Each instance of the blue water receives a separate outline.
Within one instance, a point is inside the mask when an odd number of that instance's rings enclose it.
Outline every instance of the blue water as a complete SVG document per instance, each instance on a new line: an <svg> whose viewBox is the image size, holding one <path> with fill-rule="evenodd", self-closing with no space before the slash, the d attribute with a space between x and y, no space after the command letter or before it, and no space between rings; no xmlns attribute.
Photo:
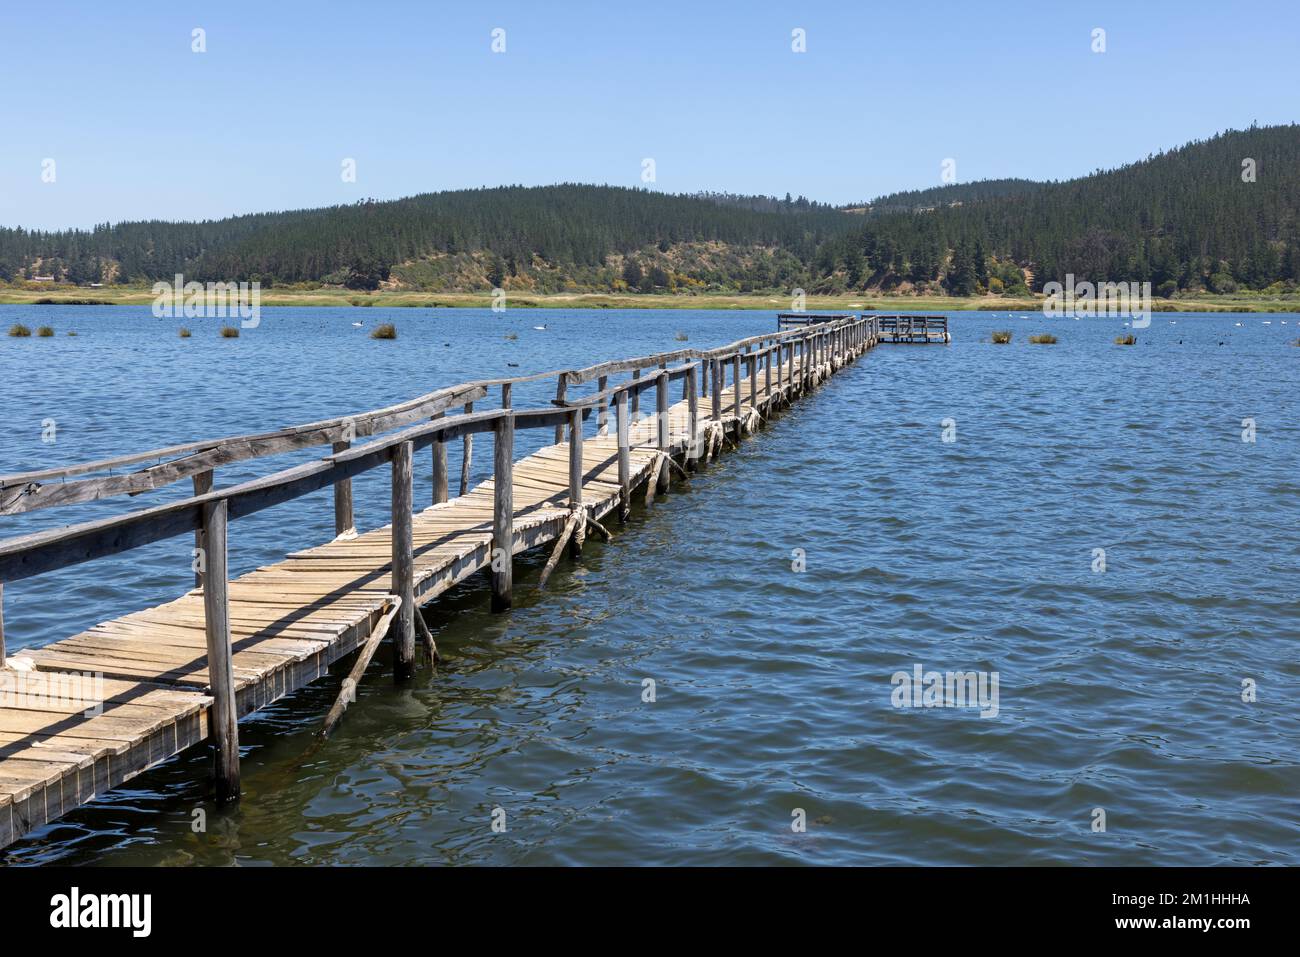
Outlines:
<svg viewBox="0 0 1300 957"><path fill-rule="evenodd" d="M590 539L580 563L563 563L543 598L535 592L538 559L517 572L515 609L492 616L481 581L465 583L428 613L445 663L397 689L381 653L336 735L317 749L312 737L338 688L334 677L242 724L244 800L234 809L214 808L202 751L172 761L1 854L10 863L1018 864L1300 864L1297 614L1300 316L1156 316L1133 348L1113 345L1120 322L958 314L950 347L880 346L632 522L608 546ZM706 347L774 328L772 312L267 309L260 327L223 341L213 321L190 320L194 338L178 339L180 323L127 307L0 307L0 323L53 324L56 338L0 339L0 474L370 409L469 378L520 374L675 348L674 332ZM5 587L5 627L10 650L67 636L89 624L173 597L189 585L189 541L178 540ZM333 534L327 491L233 525L232 572L240 573ZM890 676L917 666L998 674L997 717L968 708L894 708ZM169 500L184 489L0 520L3 536ZM375 473L355 483L361 526L385 523L388 477ZM219 471L223 485L311 457L311 452ZM399 340L368 340L367 328L393 320ZM515 406L545 403L541 389L519 389ZM417 501L429 500L428 468L417 468ZM1051 330L1057 345L1028 345L1029 333ZM44 419L56 420L56 443L41 443ZM1014 330L1010 346L988 341L997 328ZM198 808L208 815L207 833L190 829ZM495 807L505 810L506 832L491 830ZM645 678L655 680L655 703L642 702ZM1242 701L1244 679L1256 683L1257 701ZM1255 421L1255 442L1242 442L1245 418Z"/></svg>

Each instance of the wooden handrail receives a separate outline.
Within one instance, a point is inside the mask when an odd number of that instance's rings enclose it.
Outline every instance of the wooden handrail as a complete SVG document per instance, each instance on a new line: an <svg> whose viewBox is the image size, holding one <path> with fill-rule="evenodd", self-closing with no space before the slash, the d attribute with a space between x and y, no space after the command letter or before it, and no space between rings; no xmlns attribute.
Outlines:
<svg viewBox="0 0 1300 957"><path fill-rule="evenodd" d="M563 398L565 383L577 384L622 372L645 369L673 362L730 359L738 350L758 344L776 343L808 332L806 328L747 338L712 350L686 350L606 363L579 370L558 370L515 377L483 380L447 387L389 407L276 430L188 443L63 467L0 476L0 516L151 491L188 477L199 476L221 466L324 444L339 445L427 419L486 397L490 389L500 386L508 397L510 385L556 378L560 384L556 398ZM83 476L153 460L168 460L123 474L76 479ZM824 323L828 328L846 322L838 318Z"/></svg>
<svg viewBox="0 0 1300 957"><path fill-rule="evenodd" d="M432 420L358 447L233 486L175 502L73 525L0 540L0 581L13 582L62 567L122 552L202 528L202 507L210 502L227 501L229 520L233 521L359 475L390 461L393 448L409 441L416 451L438 440L495 431L500 418L512 417L515 429L546 428L571 417L569 411L544 409L523 411L499 410ZM584 418L590 414L590 409L575 410Z"/></svg>

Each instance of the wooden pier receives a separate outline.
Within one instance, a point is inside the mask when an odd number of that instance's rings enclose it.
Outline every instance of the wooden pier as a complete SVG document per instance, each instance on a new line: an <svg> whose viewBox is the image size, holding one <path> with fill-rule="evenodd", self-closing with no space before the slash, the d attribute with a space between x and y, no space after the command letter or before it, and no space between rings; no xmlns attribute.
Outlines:
<svg viewBox="0 0 1300 957"><path fill-rule="evenodd" d="M893 316L876 316L879 326L881 343L902 344L946 344L950 342L947 316L925 316L895 315Z"/></svg>
<svg viewBox="0 0 1300 957"><path fill-rule="evenodd" d="M415 669L417 642L435 659L436 647L417 609L477 571L488 572L494 611L511 607L514 555L547 545L553 549L540 586L564 552L577 559L588 535L610 536L612 519L625 519L636 495L649 503L683 476L757 428L765 419L880 342L881 324L876 317L836 316L704 351L692 349L525 377L464 383L381 410L265 433L198 442L71 467L0 478L0 515L144 492L189 479L195 494L184 500L0 541L0 588L76 563L102 559L163 539L194 536L197 587L172 601L100 624L72 637L5 657L2 606L0 610L0 848L193 745L211 742L217 801L239 798L238 719L323 676L336 661L360 651L325 728L337 721L381 638L392 641L398 681ZM227 525L249 515L332 486L336 539L227 581ZM353 526L351 478L380 467L391 473L391 525L358 534ZM213 473L219 466L315 446L330 446L325 457L228 488L216 488ZM547 379L556 381L551 407L518 410L512 406L512 386ZM493 435L493 478L469 488L473 436ZM417 512L412 499L412 474L424 449L433 477L433 501ZM515 461L514 435L528 429L553 430L554 443ZM458 495L450 496L446 444L460 441L464 452Z"/></svg>

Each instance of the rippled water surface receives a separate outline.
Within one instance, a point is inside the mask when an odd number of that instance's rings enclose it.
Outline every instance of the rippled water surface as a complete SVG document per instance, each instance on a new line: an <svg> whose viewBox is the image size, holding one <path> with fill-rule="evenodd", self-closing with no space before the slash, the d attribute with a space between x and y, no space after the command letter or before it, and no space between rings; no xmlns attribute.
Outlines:
<svg viewBox="0 0 1300 957"><path fill-rule="evenodd" d="M720 461L556 573L544 598L534 590L540 558L516 572L516 609L492 616L481 580L464 584L429 611L444 665L396 688L382 651L336 735L319 747L312 736L339 687L337 675L242 723L244 801L230 811L213 808L201 748L154 770L7 851L11 862L223 864L1300 863L1300 657L1297 653L1300 317L1157 315L1132 348L1112 345L1120 322L967 315L955 317L951 347L880 346ZM358 412L470 378L520 374L675 348L677 330L704 347L772 329L772 312L271 309L236 341L219 339L214 321L191 320L193 339L139 307L0 307L0 323L53 324L56 338L0 339L0 473ZM11 653L179 594L189 584L189 542L179 539L5 588L5 626ZM333 534L329 493L320 493L232 525L232 572L241 573ZM998 716L967 709L893 707L891 675L917 666L999 674ZM0 520L3 536L175 498L182 490ZM373 473L355 483L359 524L384 524L388 476ZM221 470L226 485L311 454ZM365 331L382 320L398 324L398 341L372 341ZM1056 346L1027 345L1027 334L1051 328ZM515 405L543 404L549 396L521 387ZM417 469L417 502L430 496L427 465ZM192 833L194 809L207 808L208 833ZM1016 333L1008 347L988 342L998 327ZM506 833L490 829L494 807L506 810ZM56 443L40 441L45 419L56 421ZM1094 808L1106 810L1106 832L1093 833ZM795 809L806 812L807 833L791 831ZM643 679L654 679L657 701L642 702ZM1256 682L1257 701L1242 701L1244 680ZM1243 442L1244 419L1254 419L1256 442ZM942 420L955 420L955 442L944 442ZM806 572L791 570L796 548L806 554Z"/></svg>

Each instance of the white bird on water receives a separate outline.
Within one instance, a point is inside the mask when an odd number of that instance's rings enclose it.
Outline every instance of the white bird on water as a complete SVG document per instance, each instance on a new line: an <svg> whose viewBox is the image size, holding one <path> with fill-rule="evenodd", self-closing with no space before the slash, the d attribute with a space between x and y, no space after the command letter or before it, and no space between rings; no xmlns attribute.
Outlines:
<svg viewBox="0 0 1300 957"><path fill-rule="evenodd" d="M353 328L358 328L362 327L363 324L360 322L355 322L351 324Z"/></svg>
<svg viewBox="0 0 1300 957"><path fill-rule="evenodd" d="M544 324L542 325L537 325L532 328L535 330L542 331L546 331L548 325Z"/></svg>

